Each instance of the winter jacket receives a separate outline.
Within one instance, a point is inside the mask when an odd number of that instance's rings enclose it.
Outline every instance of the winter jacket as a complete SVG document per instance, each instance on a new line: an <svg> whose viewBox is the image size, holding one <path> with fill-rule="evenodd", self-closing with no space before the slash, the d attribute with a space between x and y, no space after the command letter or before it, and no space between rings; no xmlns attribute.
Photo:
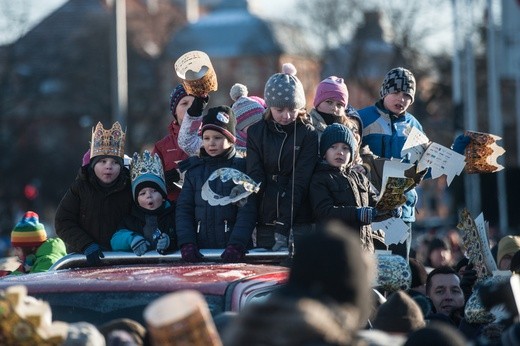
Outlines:
<svg viewBox="0 0 520 346"><path fill-rule="evenodd" d="M346 223L354 229L358 230L363 249L372 252L374 251L371 230L371 225L363 225L358 221L357 212L357 207L365 207L369 206L374 207L376 203L376 196L370 187L370 182L366 176L351 169L343 171L324 162L320 162L317 166L312 178L310 186L310 198L315 217L317 222L325 222L332 219L340 219Z"/></svg>
<svg viewBox="0 0 520 346"><path fill-rule="evenodd" d="M263 225L275 225L277 233L288 234L291 224L291 209L294 214L294 223L312 223L313 219L308 198L308 190L312 174L318 158L318 134L310 124L305 124L299 118L296 122L296 146L294 146L294 135L295 123L283 126L271 120L263 120L250 126L248 130L247 143L247 173L256 183L261 182L260 190L257 195L258 205L258 222ZM294 162L294 185L293 182L293 152L297 152ZM294 196L291 195L294 188Z"/></svg>
<svg viewBox="0 0 520 346"><path fill-rule="evenodd" d="M149 229L145 227L147 218L155 217L158 225L158 229L163 233L167 234L170 238L170 244L167 250L168 251L177 249L175 226L175 207L170 201L166 200L161 207L152 211L142 208L135 204L130 215L125 216L120 224L118 231L114 234L111 240L111 246L113 251L132 251L131 244L133 240L136 236L143 236L155 249L157 244L153 233L156 229Z"/></svg>
<svg viewBox="0 0 520 346"><path fill-rule="evenodd" d="M401 151L406 140L410 130L414 127L423 132L423 128L417 119L411 114L407 112L397 116L383 109L381 102L375 103L375 105L359 110L359 114L363 122L363 144L368 145L371 151L376 155L382 158L401 158ZM402 219L406 222L415 222L415 207L418 198L414 188L405 194L406 202L403 206L403 212Z"/></svg>
<svg viewBox="0 0 520 346"><path fill-rule="evenodd" d="M122 168L119 176L111 187L102 187L90 166L81 167L79 174L62 199L57 209L55 217L55 227L57 235L65 242L68 253L75 252L83 252L86 247L92 243L97 243L104 250L110 250L110 241L123 217L131 212L133 201L131 190L131 186L128 169Z"/></svg>
<svg viewBox="0 0 520 346"><path fill-rule="evenodd" d="M34 254L34 258L31 265L29 270L25 269L23 264L16 270L11 273L11 275L18 275L22 274L43 272L48 271L51 266L61 258L67 254L65 245L63 241L59 238L49 238L39 246Z"/></svg>
<svg viewBox="0 0 520 346"><path fill-rule="evenodd" d="M191 157L180 164L181 170L186 169L184 184L177 203L176 214L176 227L179 246L189 243L197 244L199 248L224 248L230 244L241 245L246 248L250 243L256 220L256 211L255 200L249 196L246 205L240 208L234 204L212 206L202 198L201 194L203 186L214 171L221 168L232 168L245 172L246 165L245 159L237 156L235 148L231 147L228 151L218 157L210 157L202 148L200 155ZM213 193L223 196L229 196L232 188L236 186L231 179L223 183L219 177L208 183Z"/></svg>
<svg viewBox="0 0 520 346"><path fill-rule="evenodd" d="M178 123L174 119L168 127L169 134L155 144L152 154L157 153L159 156L163 165L164 172L177 169L178 162L188 158L188 154L183 151L178 144L177 138L178 139L180 127ZM180 188L175 185L172 181L167 181L168 199L175 202L180 192Z"/></svg>

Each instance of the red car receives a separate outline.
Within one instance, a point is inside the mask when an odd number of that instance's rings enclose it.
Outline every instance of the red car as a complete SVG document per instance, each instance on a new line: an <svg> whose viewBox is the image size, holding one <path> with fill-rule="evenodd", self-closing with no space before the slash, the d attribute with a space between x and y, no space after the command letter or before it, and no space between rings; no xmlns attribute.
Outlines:
<svg viewBox="0 0 520 346"><path fill-rule="evenodd" d="M165 294L184 289L195 289L204 295L213 316L225 311L239 311L246 305L266 298L271 292L285 283L288 276L288 268L276 264L285 258L286 254L267 252L250 252L246 258L246 263L229 264L214 262L191 264L181 262L178 253L163 256L152 251L139 258L132 253L112 252L104 253L103 266L93 268L85 267L85 256L77 254L65 256L47 272L0 278L0 289L19 284L27 286L29 295L50 303L53 319L70 323L84 321L99 325L114 319L126 317L144 323L142 314L145 307L154 300ZM207 261L218 260L222 250L202 250Z"/></svg>

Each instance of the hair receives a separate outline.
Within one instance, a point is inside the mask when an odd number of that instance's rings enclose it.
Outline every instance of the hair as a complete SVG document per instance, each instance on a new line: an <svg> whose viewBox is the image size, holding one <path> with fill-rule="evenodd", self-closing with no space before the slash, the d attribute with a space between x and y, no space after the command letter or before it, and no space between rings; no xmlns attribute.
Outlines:
<svg viewBox="0 0 520 346"><path fill-rule="evenodd" d="M304 123L310 123L309 118L309 117L306 110L304 109L299 109L298 111L297 120L298 118ZM274 120L273 117L270 107L269 109L269 106L264 114L264 120Z"/></svg>
<svg viewBox="0 0 520 346"><path fill-rule="evenodd" d="M425 264L428 266L432 266L431 262L430 257L432 253L435 249L441 248L445 250L451 250L450 244L444 239L442 238L434 238L430 241L427 252L427 256L425 260Z"/></svg>
<svg viewBox="0 0 520 346"><path fill-rule="evenodd" d="M458 277L458 275L456 271L452 268L448 266L442 266L431 271L428 275L426 279L426 292L428 296L428 294L431 287L431 282L433 277L438 274L453 274Z"/></svg>

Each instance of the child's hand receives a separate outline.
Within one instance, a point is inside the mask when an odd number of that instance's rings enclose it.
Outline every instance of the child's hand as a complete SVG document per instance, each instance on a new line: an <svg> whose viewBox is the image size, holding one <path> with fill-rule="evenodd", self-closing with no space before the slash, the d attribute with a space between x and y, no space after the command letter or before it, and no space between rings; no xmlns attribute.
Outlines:
<svg viewBox="0 0 520 346"><path fill-rule="evenodd" d="M181 255L183 260L187 262L201 262L204 256L199 252L198 248L195 244L191 243L186 244L182 245L181 250Z"/></svg>
<svg viewBox="0 0 520 346"><path fill-rule="evenodd" d="M470 143L471 138L468 136L462 135L458 135L455 139L452 145L452 150L462 155L464 155L465 150L466 146Z"/></svg>
<svg viewBox="0 0 520 346"><path fill-rule="evenodd" d="M163 255L166 251L170 245L170 238L166 233L162 233L159 237L157 241L157 244L156 249L158 253Z"/></svg>
<svg viewBox="0 0 520 346"><path fill-rule="evenodd" d="M194 99L192 104L188 110L187 111L188 115L192 117L197 117L201 116L204 109L207 105L209 101L209 95L203 97L198 96L194 96Z"/></svg>
<svg viewBox="0 0 520 346"><path fill-rule="evenodd" d="M36 260L36 256L33 254L31 254L26 257L23 265L25 272L30 272L30 271Z"/></svg>
<svg viewBox="0 0 520 346"><path fill-rule="evenodd" d="M221 258L226 262L238 262L242 261L245 257L246 252L243 246L238 244L229 244L221 255Z"/></svg>
<svg viewBox="0 0 520 346"><path fill-rule="evenodd" d="M104 258L104 254L102 253L101 249L98 244L94 243L91 243L84 251L84 255L86 256L87 262L88 264L92 266L96 266L101 264L101 258Z"/></svg>
<svg viewBox="0 0 520 346"><path fill-rule="evenodd" d="M137 256L141 256L147 252L149 250L150 244L144 237L140 236L135 236L132 241L131 243L131 247L133 251Z"/></svg>
<svg viewBox="0 0 520 346"><path fill-rule="evenodd" d="M375 208L371 207L358 207L356 211L357 211L357 216L358 220L361 224L366 225L371 224L373 219L377 216L377 211Z"/></svg>

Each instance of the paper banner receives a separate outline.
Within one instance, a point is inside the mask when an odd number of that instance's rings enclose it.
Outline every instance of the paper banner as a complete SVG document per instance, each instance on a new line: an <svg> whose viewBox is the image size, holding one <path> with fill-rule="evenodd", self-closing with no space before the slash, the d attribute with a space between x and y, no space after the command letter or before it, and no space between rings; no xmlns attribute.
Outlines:
<svg viewBox="0 0 520 346"><path fill-rule="evenodd" d="M409 228L403 220L399 218L390 218L380 222L372 222L372 230L382 229L385 233L385 244L388 246L394 244L404 243L408 237L408 230Z"/></svg>
<svg viewBox="0 0 520 346"><path fill-rule="evenodd" d="M477 173L493 173L501 170L505 167L497 163L498 157L505 153L504 149L496 143L497 140L501 140L502 138L495 135L485 133L470 131L465 131L466 136L470 137L470 142L466 147L465 151L466 163L466 173L470 174Z"/></svg>

